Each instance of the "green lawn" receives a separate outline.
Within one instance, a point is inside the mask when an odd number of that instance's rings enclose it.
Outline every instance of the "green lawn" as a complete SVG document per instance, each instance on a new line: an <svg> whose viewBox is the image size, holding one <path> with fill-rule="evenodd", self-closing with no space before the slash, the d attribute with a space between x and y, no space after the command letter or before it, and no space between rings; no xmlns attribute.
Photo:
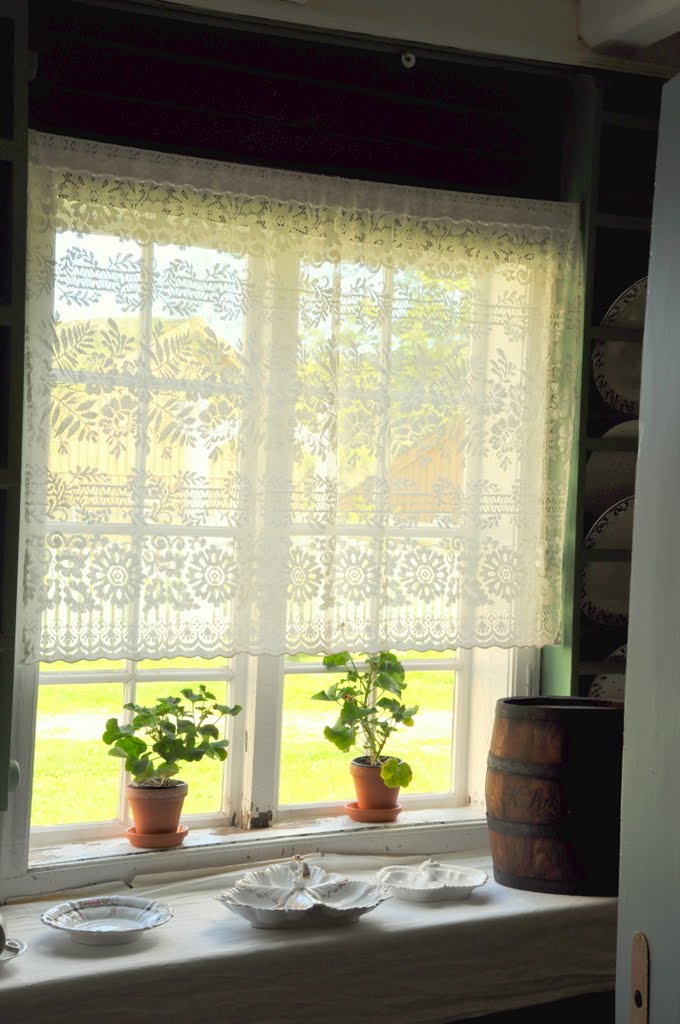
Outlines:
<svg viewBox="0 0 680 1024"><path fill-rule="evenodd" d="M100 738L107 718L120 715L124 692L120 683L48 685L40 686L32 813L32 825L47 825L116 819L120 761L109 756ZM328 674L286 676L281 761L280 803L345 802L354 796L347 765L352 755L341 753L323 738L323 727L333 721L336 706L310 700L311 694L328 685ZM407 702L421 704L413 728L396 733L387 752L406 758L414 769L414 780L408 792L445 792L449 787L451 756L451 720L453 697L453 673L441 671L422 673L407 672ZM221 764L207 760L182 768L182 777L190 784L185 809L186 814L219 811L221 786ZM183 684L142 683L139 687L139 702L149 703L156 695L177 691Z"/></svg>

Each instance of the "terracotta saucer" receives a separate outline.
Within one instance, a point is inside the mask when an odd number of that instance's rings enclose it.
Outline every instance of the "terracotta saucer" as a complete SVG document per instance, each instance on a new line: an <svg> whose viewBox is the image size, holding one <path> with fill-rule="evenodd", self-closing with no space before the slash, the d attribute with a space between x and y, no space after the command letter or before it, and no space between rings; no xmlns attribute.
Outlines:
<svg viewBox="0 0 680 1024"><path fill-rule="evenodd" d="M134 826L129 827L125 832L125 835L133 846L140 848L153 849L162 849L174 847L181 845L189 831L186 826L180 825L175 833L143 834L138 834Z"/></svg>
<svg viewBox="0 0 680 1024"><path fill-rule="evenodd" d="M360 809L357 802L353 801L345 804L345 809L351 820L366 823L383 823L395 821L402 809L402 806L398 804L391 808L369 809Z"/></svg>

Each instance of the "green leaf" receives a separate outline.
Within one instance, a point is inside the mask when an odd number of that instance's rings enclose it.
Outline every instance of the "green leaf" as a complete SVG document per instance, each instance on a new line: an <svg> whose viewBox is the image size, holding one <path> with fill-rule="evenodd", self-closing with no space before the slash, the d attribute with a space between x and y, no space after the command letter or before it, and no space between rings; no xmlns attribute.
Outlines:
<svg viewBox="0 0 680 1024"><path fill-rule="evenodd" d="M345 651L334 654L328 655L323 658L323 665L328 668L331 667L343 666L350 662L350 657L349 652Z"/></svg>
<svg viewBox="0 0 680 1024"><path fill-rule="evenodd" d="M228 715L233 716L238 715L242 711L242 707L238 705L231 707L227 705L223 704L216 703L213 707L223 715Z"/></svg>
<svg viewBox="0 0 680 1024"><path fill-rule="evenodd" d="M147 743L139 737L131 735L124 735L116 741L116 747L123 751L127 756L139 757L143 752L147 750Z"/></svg>
<svg viewBox="0 0 680 1024"><path fill-rule="evenodd" d="M132 731L130 726L121 727L117 719L115 718L111 718L107 720L105 730L102 736L102 740L107 744L111 744L122 736L128 734Z"/></svg>
<svg viewBox="0 0 680 1024"><path fill-rule="evenodd" d="M376 702L376 707L378 707L390 711L392 715L398 713L401 707L401 703L393 698L383 697Z"/></svg>
<svg viewBox="0 0 680 1024"><path fill-rule="evenodd" d="M323 690L315 694L310 699L323 701L328 702L332 702L336 699L329 695L327 691Z"/></svg>
<svg viewBox="0 0 680 1024"><path fill-rule="evenodd" d="M381 689L394 693L396 695L400 695L405 685L402 680L397 674L391 672L381 671L376 676L375 685Z"/></svg>
<svg viewBox="0 0 680 1024"><path fill-rule="evenodd" d="M326 726L324 729L324 736L340 750L346 752L351 749L355 742L355 730L349 727L337 723L335 727Z"/></svg>
<svg viewBox="0 0 680 1024"><path fill-rule="evenodd" d="M197 693L188 688L181 690L184 697L190 701L190 702L195 703L204 699L206 695L201 693Z"/></svg>
<svg viewBox="0 0 680 1024"><path fill-rule="evenodd" d="M362 717L362 709L359 708L354 700L351 700L342 702L339 719L342 724L350 726Z"/></svg>
<svg viewBox="0 0 680 1024"><path fill-rule="evenodd" d="M391 788L403 787L407 787L412 780L412 769L406 762L393 758L388 758L383 764L381 768L381 776L386 785Z"/></svg>

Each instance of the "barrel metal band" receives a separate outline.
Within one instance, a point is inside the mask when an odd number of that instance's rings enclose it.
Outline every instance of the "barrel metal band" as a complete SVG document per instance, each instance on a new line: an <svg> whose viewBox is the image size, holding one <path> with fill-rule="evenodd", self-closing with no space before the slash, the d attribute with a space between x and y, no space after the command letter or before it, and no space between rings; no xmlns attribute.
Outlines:
<svg viewBox="0 0 680 1024"><path fill-rule="evenodd" d="M487 766L494 770L508 774L527 776L550 780L554 780L562 778L564 774L564 765L554 765L539 763L530 763L499 756L489 753L487 759Z"/></svg>
<svg viewBox="0 0 680 1024"><path fill-rule="evenodd" d="M526 838L550 838L554 839L563 838L569 831L569 822L564 820L554 825L531 823L531 824L498 819L487 814L487 822L490 830L498 833Z"/></svg>

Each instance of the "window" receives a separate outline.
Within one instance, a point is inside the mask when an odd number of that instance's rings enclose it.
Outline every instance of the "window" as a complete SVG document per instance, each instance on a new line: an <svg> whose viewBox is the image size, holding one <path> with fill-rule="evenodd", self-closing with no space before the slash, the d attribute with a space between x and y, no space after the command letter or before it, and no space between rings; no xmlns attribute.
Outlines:
<svg viewBox="0 0 680 1024"><path fill-rule="evenodd" d="M423 705L421 738L413 740L422 765L414 802L465 804L473 791L464 755L482 713L479 695L506 686L520 649L555 641L559 633L563 528L579 323L576 207L451 194L235 167L34 135L29 234L28 358L19 742L32 749L37 701L33 814L36 841L53 841L56 828L97 835L120 830L120 780L97 736L125 700L204 680L245 711L229 723L231 747L224 778L202 775L186 809L201 821L260 825L343 799L335 773L301 767L309 735L321 736L325 709L312 703L324 651L395 649L405 654L411 696ZM57 813L49 774L69 755L83 800ZM74 734L90 737L89 761L77 761Z"/></svg>

